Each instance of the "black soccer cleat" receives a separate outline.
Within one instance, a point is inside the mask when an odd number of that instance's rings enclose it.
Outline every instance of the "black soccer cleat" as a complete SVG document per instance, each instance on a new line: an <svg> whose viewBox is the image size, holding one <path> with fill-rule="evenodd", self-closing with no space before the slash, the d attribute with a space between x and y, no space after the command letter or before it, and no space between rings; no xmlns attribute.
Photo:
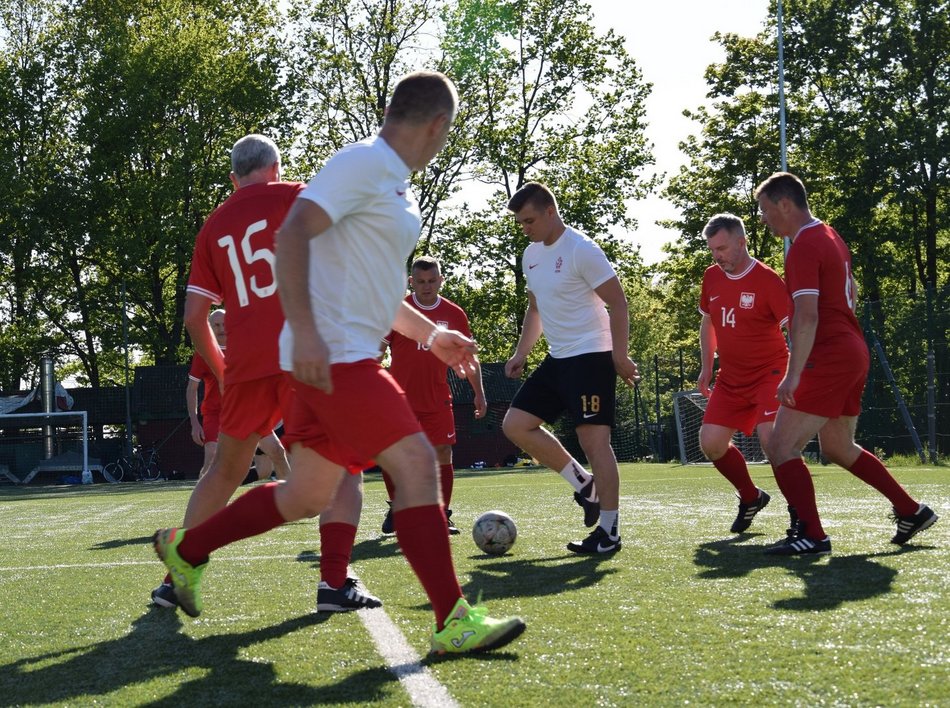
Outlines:
<svg viewBox="0 0 950 708"><path fill-rule="evenodd" d="M731 532L736 533L740 533L748 529L757 513L766 507L770 501L770 496L764 490L758 489L759 494L757 499L753 502L749 504L745 504L740 501L737 516L731 527Z"/></svg>
<svg viewBox="0 0 950 708"><path fill-rule="evenodd" d="M392 507L392 502L387 500L388 507L387 512L382 524L381 529L383 534L389 535L394 533L394 525Z"/></svg>
<svg viewBox="0 0 950 708"><path fill-rule="evenodd" d="M323 580L319 583L317 593L317 612L347 612L362 609L369 609L381 607L382 602L363 588L358 579L352 577L348 577L341 588L335 589Z"/></svg>
<svg viewBox="0 0 950 708"><path fill-rule="evenodd" d="M163 583L151 591L151 600L154 605L165 608L177 608L179 604L172 585L168 583Z"/></svg>
<svg viewBox="0 0 950 708"><path fill-rule="evenodd" d="M783 540L772 546L766 548L763 552L767 555L785 556L820 555L824 555L831 554L832 550L830 537L826 537L821 540L816 540L810 539L802 535L798 535Z"/></svg>
<svg viewBox="0 0 950 708"><path fill-rule="evenodd" d="M599 525L582 541L573 541L567 544L567 549L572 552L579 554L593 555L604 554L611 554L619 551L622 547L621 539L619 535L612 539L608 533Z"/></svg>
<svg viewBox="0 0 950 708"><path fill-rule="evenodd" d="M447 520L447 528L449 535L456 535L460 534L460 530L454 525L451 519L453 513L451 509L446 509L445 513Z"/></svg>
<svg viewBox="0 0 950 708"><path fill-rule="evenodd" d="M898 516L895 510L891 518L897 523L897 532L891 540L891 543L898 545L903 545L918 533L932 526L939 518L932 509L922 503L915 514L906 516Z"/></svg>
<svg viewBox="0 0 950 708"><path fill-rule="evenodd" d="M593 478L579 491L574 493L574 500L584 510L584 525L587 527L592 527L599 521L600 511L600 506L599 501L591 500L592 497L596 498L596 492Z"/></svg>

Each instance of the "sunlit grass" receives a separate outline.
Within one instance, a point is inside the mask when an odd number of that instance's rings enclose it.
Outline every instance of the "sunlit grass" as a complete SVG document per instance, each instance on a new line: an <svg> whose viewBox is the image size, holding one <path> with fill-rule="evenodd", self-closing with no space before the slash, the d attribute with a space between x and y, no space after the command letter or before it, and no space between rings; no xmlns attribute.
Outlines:
<svg viewBox="0 0 950 708"><path fill-rule="evenodd" d="M829 559L776 559L760 553L765 544L782 536L788 520L768 467L754 467L752 476L775 497L746 535L729 534L736 502L726 482L710 467L624 465L621 512L624 549L612 558L581 558L568 553L564 544L587 533L567 486L554 472L532 469L458 473L452 507L463 534L452 539L455 566L468 596L482 596L492 613L524 616L529 629L517 643L499 653L426 663L457 701L466 706L681 704L946 705L950 680L950 519L946 518L901 550L887 542L893 533L887 501L836 466L814 466L820 508L836 552ZM148 593L163 575L148 543L153 529L180 521L191 484L131 485L87 487L0 488L0 591L4 600L0 634L0 702L11 704L341 705L410 705L409 696L385 666L357 615L313 615L319 546L315 521L294 523L216 552L204 579L205 611L198 620L148 606ZM378 477L367 477L364 515L352 564L417 652L426 654L432 620L426 598L392 538L379 535L386 495ZM509 555L489 558L476 549L468 532L475 516L494 507L508 512L518 524L519 539ZM900 481L944 516L950 513L950 479L945 468L898 468Z"/></svg>

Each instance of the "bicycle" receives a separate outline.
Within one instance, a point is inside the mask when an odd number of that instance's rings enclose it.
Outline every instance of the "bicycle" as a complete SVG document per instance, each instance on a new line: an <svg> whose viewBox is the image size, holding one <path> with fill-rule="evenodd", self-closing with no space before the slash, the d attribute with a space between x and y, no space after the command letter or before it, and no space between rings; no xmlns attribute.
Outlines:
<svg viewBox="0 0 950 708"><path fill-rule="evenodd" d="M103 474L108 481L121 482L126 478L138 481L157 481L161 476L161 472L158 466L158 455L156 449L152 447L143 450L140 446L136 446L131 456L122 455L114 462L107 464L103 469Z"/></svg>

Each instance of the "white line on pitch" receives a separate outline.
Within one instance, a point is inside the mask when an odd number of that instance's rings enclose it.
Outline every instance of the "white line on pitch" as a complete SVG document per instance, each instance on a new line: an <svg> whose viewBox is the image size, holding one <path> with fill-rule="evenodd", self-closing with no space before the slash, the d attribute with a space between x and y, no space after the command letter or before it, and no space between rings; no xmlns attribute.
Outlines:
<svg viewBox="0 0 950 708"><path fill-rule="evenodd" d="M408 643L401 632L382 608L359 610L357 613L373 640L378 652L386 662L388 668L398 679L408 694L413 705L423 708L438 707L456 708L458 705L443 685L437 680L429 669L420 663L420 657Z"/></svg>

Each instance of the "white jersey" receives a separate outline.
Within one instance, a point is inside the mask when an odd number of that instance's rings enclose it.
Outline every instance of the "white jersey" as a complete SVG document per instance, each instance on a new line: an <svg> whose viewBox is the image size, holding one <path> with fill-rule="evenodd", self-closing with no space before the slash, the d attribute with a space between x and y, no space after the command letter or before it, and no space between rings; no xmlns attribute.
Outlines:
<svg viewBox="0 0 950 708"><path fill-rule="evenodd" d="M331 227L311 240L309 246L309 291L317 329L329 348L331 365L378 358L380 342L389 332L405 294L407 275L405 264L418 239L422 222L418 205L409 192L410 169L384 139L377 136L346 146L335 154L309 183L298 198L311 200L323 209L333 222ZM293 333L286 322L280 337L281 368L288 371L292 370Z"/></svg>
<svg viewBox="0 0 950 708"><path fill-rule="evenodd" d="M525 249L522 266L528 288L535 297L545 337L552 357L563 358L594 352L612 351L612 343L608 314L604 303L593 290L617 275L602 250L591 238L567 226L565 230L553 245L548 246L541 242L533 242Z"/></svg>

